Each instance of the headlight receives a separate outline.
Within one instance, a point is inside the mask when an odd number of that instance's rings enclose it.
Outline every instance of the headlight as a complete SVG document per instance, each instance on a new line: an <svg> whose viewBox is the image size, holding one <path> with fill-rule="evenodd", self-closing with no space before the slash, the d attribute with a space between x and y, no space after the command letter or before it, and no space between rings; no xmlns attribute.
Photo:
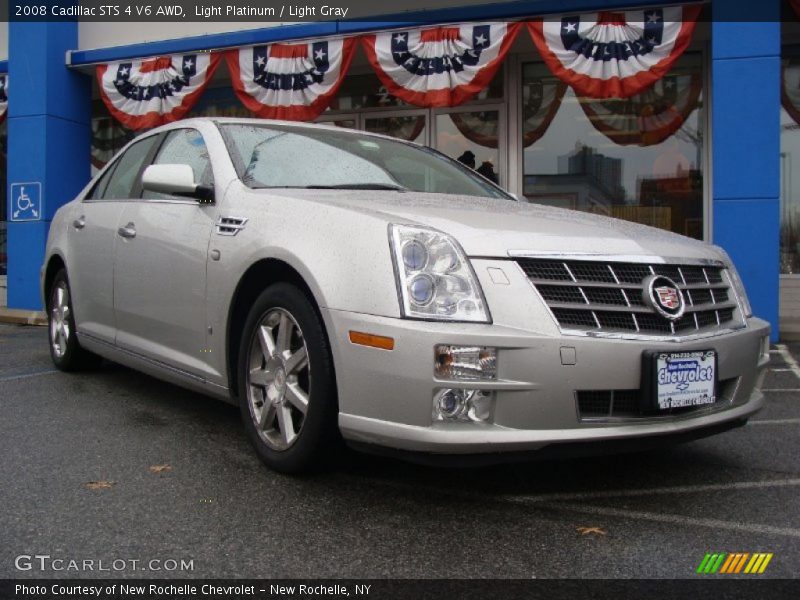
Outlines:
<svg viewBox="0 0 800 600"><path fill-rule="evenodd" d="M728 254L722 247L715 246L722 256L732 284L741 305L741 308L746 318L753 317L752 309L743 283L733 262Z"/></svg>
<svg viewBox="0 0 800 600"><path fill-rule="evenodd" d="M404 317L437 320L480 322L486 323L490 321L488 310L476 277L463 251L453 238L437 230L413 226L389 225L389 235L401 306Z"/></svg>

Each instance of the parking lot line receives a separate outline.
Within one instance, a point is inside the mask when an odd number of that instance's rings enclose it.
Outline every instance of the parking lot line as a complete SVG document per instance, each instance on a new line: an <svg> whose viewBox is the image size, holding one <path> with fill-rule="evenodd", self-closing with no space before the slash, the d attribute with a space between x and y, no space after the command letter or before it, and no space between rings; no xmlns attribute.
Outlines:
<svg viewBox="0 0 800 600"><path fill-rule="evenodd" d="M774 419L754 420L750 420L747 424L754 425L769 425L792 424L800 424L800 418L791 418L787 419Z"/></svg>
<svg viewBox="0 0 800 600"><path fill-rule="evenodd" d="M541 502L584 500L607 498L619 498L669 494L684 494L723 491L757 489L784 487L800 487L800 478L792 478L790 479L734 482L729 483L660 487L652 488L611 490L599 492L584 492L510 496L505 498L509 500L528 503Z"/></svg>
<svg viewBox="0 0 800 600"><path fill-rule="evenodd" d="M762 389L761 391L766 393L767 392L771 393L782 392L790 392L795 393L800 392L800 388L792 388L790 389Z"/></svg>
<svg viewBox="0 0 800 600"><path fill-rule="evenodd" d="M38 371L26 373L0 377L0 382L10 381L46 375L59 372L57 369L50 369L48 370Z"/></svg>
<svg viewBox="0 0 800 600"><path fill-rule="evenodd" d="M665 523L673 525L705 527L715 529L722 529L755 534L773 535L800 538L800 529L776 527L768 525L702 518L673 514L659 513L576 504L559 504L542 504L536 505L554 510L584 513L599 516L617 517Z"/></svg>
<svg viewBox="0 0 800 600"><path fill-rule="evenodd" d="M796 377L800 380L800 366L790 352L787 347L783 344L777 344L776 348L785 361L789 365L789 369L794 373Z"/></svg>

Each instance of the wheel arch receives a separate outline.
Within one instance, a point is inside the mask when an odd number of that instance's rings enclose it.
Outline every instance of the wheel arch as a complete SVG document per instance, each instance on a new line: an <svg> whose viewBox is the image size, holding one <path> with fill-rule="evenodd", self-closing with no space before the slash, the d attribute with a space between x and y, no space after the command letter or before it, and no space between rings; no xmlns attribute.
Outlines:
<svg viewBox="0 0 800 600"><path fill-rule="evenodd" d="M62 256L57 253L53 253L48 259L43 281L43 305L46 310L47 308L47 303L50 296L53 281L57 273L62 269L66 270L66 263Z"/></svg>
<svg viewBox="0 0 800 600"><path fill-rule="evenodd" d="M239 279L229 306L226 330L225 347L229 389L232 397L238 397L238 381L237 366L241 335L251 306L255 300L269 285L282 282L293 284L305 293L320 321L329 346L330 340L317 296L300 272L287 262L277 258L263 258L252 264Z"/></svg>

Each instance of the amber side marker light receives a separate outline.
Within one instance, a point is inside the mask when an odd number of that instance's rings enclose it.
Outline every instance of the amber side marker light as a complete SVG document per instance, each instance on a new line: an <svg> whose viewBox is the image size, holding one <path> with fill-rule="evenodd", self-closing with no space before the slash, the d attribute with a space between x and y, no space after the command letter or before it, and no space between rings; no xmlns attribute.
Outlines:
<svg viewBox="0 0 800 600"><path fill-rule="evenodd" d="M389 337L380 336L356 331L350 331L349 336L350 342L355 344L387 350L394 350L394 339Z"/></svg>

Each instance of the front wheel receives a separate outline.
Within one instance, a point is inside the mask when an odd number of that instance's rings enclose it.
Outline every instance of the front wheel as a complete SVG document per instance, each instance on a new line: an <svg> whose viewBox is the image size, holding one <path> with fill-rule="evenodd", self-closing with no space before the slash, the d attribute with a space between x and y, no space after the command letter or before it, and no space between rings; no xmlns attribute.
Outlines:
<svg viewBox="0 0 800 600"><path fill-rule="evenodd" d="M238 372L240 408L245 428L262 461L277 471L295 473L307 470L319 463L323 455L335 443L337 410L335 379L330 351L321 321L306 295L294 285L279 283L267 288L257 299L251 309L245 324L239 354Z"/></svg>

